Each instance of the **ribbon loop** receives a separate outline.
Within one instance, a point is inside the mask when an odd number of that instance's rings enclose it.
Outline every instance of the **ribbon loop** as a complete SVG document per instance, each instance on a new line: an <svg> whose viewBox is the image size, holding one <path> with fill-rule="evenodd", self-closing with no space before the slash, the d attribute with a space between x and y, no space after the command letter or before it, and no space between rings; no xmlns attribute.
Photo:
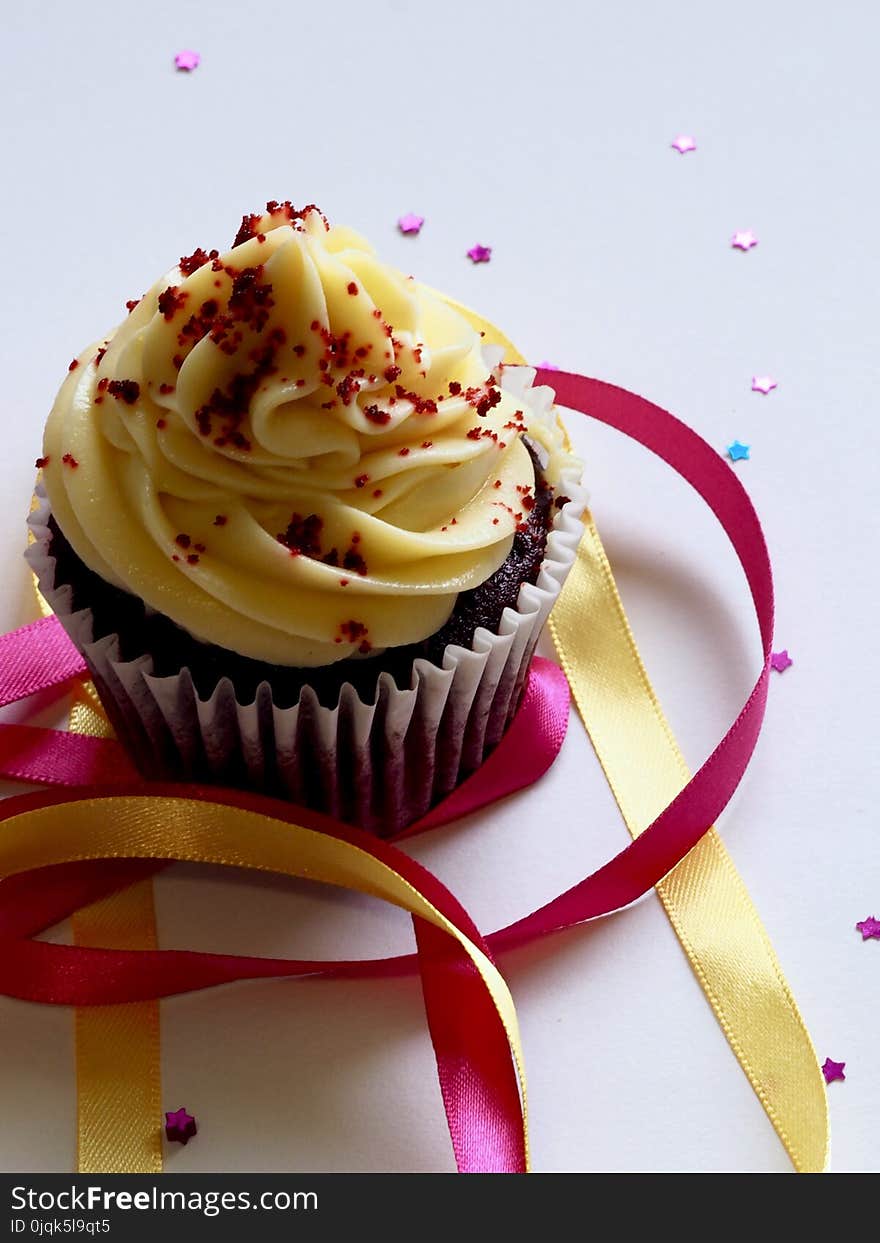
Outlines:
<svg viewBox="0 0 880 1243"><path fill-rule="evenodd" d="M527 1167L525 1080L517 1017L510 993L480 934L458 902L437 880L412 860L361 831L339 827L333 835L296 823L294 808L281 818L268 814L269 799L256 811L239 802L216 802L203 790L200 796L106 794L96 798L48 794L8 799L2 807L4 830L0 838L0 873L8 876L83 859L123 858L196 861L249 868L324 882L379 897L417 916L418 961L430 1028L439 1040L437 1060L457 1163L461 1172L524 1172ZM428 925L452 945L442 945Z"/></svg>
<svg viewBox="0 0 880 1243"><path fill-rule="evenodd" d="M773 580L760 522L739 480L714 450L677 419L647 401L607 384L570 373L537 371L537 380L554 386L559 402L614 427L663 458L705 498L735 547L751 591L763 644L763 669L736 720L700 770L690 779L636 650L598 534L589 516L577 558L550 621L559 657L634 841L606 864L542 908L484 939L437 879L394 847L318 815L254 795L161 783L83 786L76 792L23 796L0 805L0 867L17 875L0 886L8 938L32 935L39 921L20 907L36 896L41 920L100 888L88 859L199 860L306 875L382 897L410 910L415 919L418 955L366 962L296 962L165 951L67 947L6 938L0 958L0 991L37 1000L88 1005L165 996L222 982L271 975L383 976L418 967L459 1169L525 1169L525 1095L514 1005L490 954L615 911L655 887L726 1036L798 1170L824 1169L828 1136L824 1087L814 1050L758 916L712 825L742 778L757 739L766 702L773 623ZM526 783L506 771L504 743L478 774L411 831L430 827ZM39 644L35 640L25 685L53 685L71 668L69 652L52 649L50 667L39 672ZM104 880L111 888L150 863L116 864ZM21 685L0 676L0 699ZM636 741L644 761L634 775L630 759ZM562 740L558 727L546 753L549 763ZM5 734L11 746L21 748L23 735ZM69 869L61 883L53 866ZM38 636L53 639L49 625Z"/></svg>

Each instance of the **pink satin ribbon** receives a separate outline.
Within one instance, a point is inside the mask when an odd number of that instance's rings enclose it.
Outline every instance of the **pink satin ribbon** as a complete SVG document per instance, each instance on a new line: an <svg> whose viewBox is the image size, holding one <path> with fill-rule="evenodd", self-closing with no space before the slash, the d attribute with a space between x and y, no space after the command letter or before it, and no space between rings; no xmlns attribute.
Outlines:
<svg viewBox="0 0 880 1243"><path fill-rule="evenodd" d="M554 663L538 656L533 662L522 704L498 746L475 772L424 817L397 835L397 839L449 822L531 784L546 772L560 750L567 729L570 694L564 674ZM142 779L121 745L116 740L18 724L0 724L0 777L38 784L71 787L129 785ZM9 669L0 669L0 708L33 692L13 689L22 683L9 677ZM10 648L13 653L24 652L35 640L20 630L7 638L18 638ZM50 670L41 678L40 691L52 686Z"/></svg>
<svg viewBox="0 0 880 1243"><path fill-rule="evenodd" d="M87 674L85 662L54 617L44 617L0 637L0 707L41 691L64 683L73 677Z"/></svg>
<svg viewBox="0 0 880 1243"><path fill-rule="evenodd" d="M505 1072L498 1061L497 1032L479 1022L466 1030L448 1022L449 1007L464 1003L468 993L448 952L417 924L419 954L367 961L297 961L171 951L129 952L51 945L26 939L93 897L150 873L157 865L137 860L113 863L100 879L104 863L65 864L8 879L0 885L0 992L32 1000L80 1004L98 1004L164 996L235 980L273 976L383 976L411 970L420 962L431 1027L459 1169L522 1169L522 1155L510 1149L512 1099L509 1055ZM580 411L621 431L663 458L705 498L733 543L749 583L763 644L763 668L738 717L710 757L648 829L605 865L543 907L476 943L495 953L617 910L646 893L691 849L723 810L745 771L759 733L766 701L773 622L772 572L759 522L743 486L721 457L688 427L655 405L614 386L569 373L538 371L537 381L554 387L559 405ZM386 861L444 910L455 900L436 878L398 849L314 813L253 795L210 788L141 783L113 787L112 792L172 794L250 807L345 838ZM48 792L18 797L0 805L0 818L68 796ZM482 1068L477 1091L471 1076L459 1082L453 1070L464 1056ZM484 792L502 778L503 765L486 774L489 761L471 780ZM462 814L476 806L462 785L454 814ZM77 796L99 797L111 788L92 784ZM44 687L56 682L50 669L35 678ZM456 902L465 928L473 926Z"/></svg>

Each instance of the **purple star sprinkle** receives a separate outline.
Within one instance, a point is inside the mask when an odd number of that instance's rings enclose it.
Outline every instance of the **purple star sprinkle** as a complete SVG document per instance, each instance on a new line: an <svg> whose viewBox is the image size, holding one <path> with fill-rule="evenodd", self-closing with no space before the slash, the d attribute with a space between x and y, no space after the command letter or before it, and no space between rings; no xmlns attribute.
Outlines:
<svg viewBox="0 0 880 1243"><path fill-rule="evenodd" d="M827 1057L821 1068L826 1083L830 1083L836 1080L845 1081L844 1069L846 1064L845 1062L836 1062Z"/></svg>
<svg viewBox="0 0 880 1243"><path fill-rule="evenodd" d="M543 360L537 363L537 367L542 370L555 371L561 370L558 366L548 360Z"/></svg>
<svg viewBox="0 0 880 1243"><path fill-rule="evenodd" d="M855 926L857 930L861 933L863 940L874 938L880 940L880 920L870 916L863 921L858 922Z"/></svg>
<svg viewBox="0 0 880 1243"><path fill-rule="evenodd" d="M733 235L731 239L731 246L746 252L758 244L758 239L751 230L738 230Z"/></svg>
<svg viewBox="0 0 880 1243"><path fill-rule="evenodd" d="M681 154L685 154L697 150L697 145L693 136L681 134L677 136L670 146Z"/></svg>
<svg viewBox="0 0 880 1243"><path fill-rule="evenodd" d="M787 648L780 651L771 653L770 661L771 667L774 671L781 673L791 666L793 662L788 653Z"/></svg>
<svg viewBox="0 0 880 1243"><path fill-rule="evenodd" d="M490 261L493 248L477 244L472 247L466 252L467 256L474 264L483 263Z"/></svg>
<svg viewBox="0 0 880 1243"><path fill-rule="evenodd" d="M181 71L192 72L200 63L201 56L197 51L189 50L182 50L175 55L174 62L177 69Z"/></svg>
<svg viewBox="0 0 880 1243"><path fill-rule="evenodd" d="M398 227L401 233L405 235L418 235L424 224L424 218L412 212L405 214L398 219Z"/></svg>
<svg viewBox="0 0 880 1243"><path fill-rule="evenodd" d="M168 1140L186 1145L189 1139L196 1135L197 1131L196 1119L187 1112L185 1108L181 1108L176 1111L165 1113L165 1132Z"/></svg>
<svg viewBox="0 0 880 1243"><path fill-rule="evenodd" d="M751 386L752 391L767 395L778 386L777 381L769 376L766 375L762 376L753 376Z"/></svg>

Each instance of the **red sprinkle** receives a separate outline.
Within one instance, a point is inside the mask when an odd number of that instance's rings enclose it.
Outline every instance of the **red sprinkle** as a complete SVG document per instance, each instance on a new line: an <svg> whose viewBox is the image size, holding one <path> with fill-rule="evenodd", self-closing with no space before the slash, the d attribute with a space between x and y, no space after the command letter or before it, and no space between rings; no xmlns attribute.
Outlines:
<svg viewBox="0 0 880 1243"><path fill-rule="evenodd" d="M428 414L437 414L437 405L436 401L430 398L425 398L418 394L412 391L407 391L403 386L399 384L395 386L395 394L398 399L411 401L416 414Z"/></svg>
<svg viewBox="0 0 880 1243"><path fill-rule="evenodd" d="M364 623L354 620L350 620L345 622L340 623L339 629L342 636L352 642L365 638L368 632L368 628Z"/></svg>
<svg viewBox="0 0 880 1243"><path fill-rule="evenodd" d="M191 537L185 533L180 533L175 538L175 543L181 548L186 549L190 547L191 541Z"/></svg>
<svg viewBox="0 0 880 1243"><path fill-rule="evenodd" d="M71 372L75 370L79 365L79 361L76 357L69 363L68 371Z"/></svg>
<svg viewBox="0 0 880 1243"><path fill-rule="evenodd" d="M220 527L225 525L228 521L228 517L222 514L218 514L213 521L213 525Z"/></svg>
<svg viewBox="0 0 880 1243"><path fill-rule="evenodd" d="M159 296L157 302L158 310L164 317L166 321L170 322L178 310L182 309L188 299L189 295L186 291L182 291L176 286L168 286Z"/></svg>
<svg viewBox="0 0 880 1243"><path fill-rule="evenodd" d="M289 549L292 555L305 555L317 558L321 553L320 535L323 528L323 520L318 514L311 514L304 517L298 513L293 513L286 531L276 536L277 540Z"/></svg>
<svg viewBox="0 0 880 1243"><path fill-rule="evenodd" d="M262 219L262 214L256 213L244 215L240 226L233 243L233 248L238 246L256 235L258 227Z"/></svg>
<svg viewBox="0 0 880 1243"><path fill-rule="evenodd" d="M111 380L107 386L108 393L128 405L133 405L138 399L140 395L140 386L136 381L130 380Z"/></svg>
<svg viewBox="0 0 880 1243"><path fill-rule="evenodd" d="M72 469L76 469L80 463L69 453L65 453L62 458L62 462Z"/></svg>
<svg viewBox="0 0 880 1243"><path fill-rule="evenodd" d="M350 405L357 396L360 391L360 387L359 380L363 374L362 370L348 374L342 378L336 386L336 391L340 399L344 405Z"/></svg>
<svg viewBox="0 0 880 1243"><path fill-rule="evenodd" d="M410 449L407 447L403 447L398 451L398 455L402 457L407 457L410 453Z"/></svg>
<svg viewBox="0 0 880 1243"><path fill-rule="evenodd" d="M358 476L354 481L355 487L360 489L364 487L367 482L368 482L369 478L368 474L365 473Z"/></svg>
<svg viewBox="0 0 880 1243"><path fill-rule="evenodd" d="M179 266L181 271L184 276L190 275L210 261L219 258L219 252L213 249L210 253L206 253L202 248L198 248L189 256L180 257Z"/></svg>
<svg viewBox="0 0 880 1243"><path fill-rule="evenodd" d="M492 388L476 403L476 410L478 415L482 417L486 416L491 408L500 403L502 396L501 390L497 388Z"/></svg>
<svg viewBox="0 0 880 1243"><path fill-rule="evenodd" d="M321 217L326 229L330 229L326 218L314 204L309 204L300 210L295 209L289 201L280 202L272 200L266 203L266 212L271 217L279 217L298 231L303 231L303 222L310 213L315 212ZM255 236L264 241L265 234L258 231L263 216L257 213L244 216L233 246L237 246Z"/></svg>
<svg viewBox="0 0 880 1243"><path fill-rule="evenodd" d="M353 546L343 555L342 568L355 572L361 576L367 575L367 566L366 562L359 552Z"/></svg>
<svg viewBox="0 0 880 1243"><path fill-rule="evenodd" d="M341 578L339 581L341 587L346 587L349 583L350 580L346 578Z"/></svg>
<svg viewBox="0 0 880 1243"><path fill-rule="evenodd" d="M50 461L50 455L45 455L47 456L38 457L35 462L35 466L37 469L41 469L45 467Z"/></svg>
<svg viewBox="0 0 880 1243"><path fill-rule="evenodd" d="M163 418L157 418L156 425L157 429L164 430L167 426L167 421Z"/></svg>
<svg viewBox="0 0 880 1243"><path fill-rule="evenodd" d="M186 557L187 564L191 565L195 565L199 563L200 557L194 553L190 554Z"/></svg>
<svg viewBox="0 0 880 1243"><path fill-rule="evenodd" d="M351 296L357 295L359 291L356 283L353 281L347 285L347 291Z"/></svg>
<svg viewBox="0 0 880 1243"><path fill-rule="evenodd" d="M382 489L377 489L373 491L373 497L377 499L383 495Z"/></svg>

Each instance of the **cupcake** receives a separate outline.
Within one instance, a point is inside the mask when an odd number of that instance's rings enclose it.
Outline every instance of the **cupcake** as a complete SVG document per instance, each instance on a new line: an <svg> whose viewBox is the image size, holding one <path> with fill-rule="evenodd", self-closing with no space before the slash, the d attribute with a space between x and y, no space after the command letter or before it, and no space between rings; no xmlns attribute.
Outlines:
<svg viewBox="0 0 880 1243"><path fill-rule="evenodd" d="M109 718L144 777L216 782L266 791L389 836L411 823L468 776L499 741L519 704L539 633L575 556L584 501L578 461L569 454L547 389L531 388L532 371L501 366L501 354L443 297L383 264L357 233L329 225L317 208L271 202L264 213L246 216L229 251L195 249L136 302L118 328L74 359L46 425L30 558L42 592L85 659Z"/></svg>

